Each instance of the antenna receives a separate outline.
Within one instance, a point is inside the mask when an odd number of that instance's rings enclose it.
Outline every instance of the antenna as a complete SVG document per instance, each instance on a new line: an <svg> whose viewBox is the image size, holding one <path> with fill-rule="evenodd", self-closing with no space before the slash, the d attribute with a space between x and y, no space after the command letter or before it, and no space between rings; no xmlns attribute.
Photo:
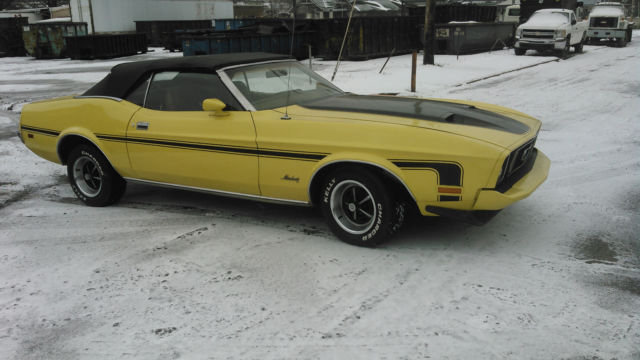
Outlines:
<svg viewBox="0 0 640 360"><path fill-rule="evenodd" d="M292 118L288 114L288 109L290 98L290 89L291 67L291 62L289 62L288 74L287 85L287 96L285 110L285 115L280 118L283 120L289 120ZM295 4L292 9L293 15L293 21L291 41L290 50L290 56L293 57L293 50L295 38L295 27L296 13Z"/></svg>

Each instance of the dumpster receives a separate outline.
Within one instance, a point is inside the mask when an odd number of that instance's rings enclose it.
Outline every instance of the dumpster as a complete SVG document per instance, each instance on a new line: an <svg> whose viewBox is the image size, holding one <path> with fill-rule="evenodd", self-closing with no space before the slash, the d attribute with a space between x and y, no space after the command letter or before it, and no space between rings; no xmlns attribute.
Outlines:
<svg viewBox="0 0 640 360"><path fill-rule="evenodd" d="M97 34L81 36L70 36L65 38L67 46L67 55L73 59L104 59L138 54L147 52L147 40L145 34L129 33L119 34Z"/></svg>
<svg viewBox="0 0 640 360"><path fill-rule="evenodd" d="M249 34L233 32L216 32L207 35L199 36L185 36L182 42L184 56L232 53L235 52L266 52L280 54L290 54L291 50L291 33L265 34L266 35L257 34ZM301 59L308 56L308 50L307 46L313 41L313 33L309 32L296 32L293 51L293 55L297 58Z"/></svg>
<svg viewBox="0 0 640 360"><path fill-rule="evenodd" d="M508 46L512 41L516 25L515 23L454 23L445 24L436 24L435 29L435 37L436 45L435 52L441 54L465 54L489 51L496 43L500 44L499 39ZM496 48L501 48L501 45L496 45Z"/></svg>
<svg viewBox="0 0 640 360"><path fill-rule="evenodd" d="M346 60L363 60L387 56L395 49L394 54L408 53L420 47L419 38L420 40L419 25L424 22L424 16L396 16L394 17L357 17L352 19L346 43L343 52L342 58ZM330 19L314 20L311 27L316 33L315 54L326 59L337 59L344 35L348 19L343 18L339 19Z"/></svg>
<svg viewBox="0 0 640 360"><path fill-rule="evenodd" d="M87 24L76 22L45 22L43 23L36 23L23 26L23 34L24 46L28 54L39 59L66 58L66 47L65 36L81 36L87 34Z"/></svg>
<svg viewBox="0 0 640 360"><path fill-rule="evenodd" d="M28 25L28 19L25 17L13 17L9 18L0 18L0 57L7 56L26 56L26 51L24 47L24 43L22 38L23 26Z"/></svg>
<svg viewBox="0 0 640 360"><path fill-rule="evenodd" d="M136 33L147 35L147 41L149 46L165 46L166 39L166 35L174 32L177 30L188 30L211 29L213 28L212 20L165 20L161 21L135 21L136 27Z"/></svg>

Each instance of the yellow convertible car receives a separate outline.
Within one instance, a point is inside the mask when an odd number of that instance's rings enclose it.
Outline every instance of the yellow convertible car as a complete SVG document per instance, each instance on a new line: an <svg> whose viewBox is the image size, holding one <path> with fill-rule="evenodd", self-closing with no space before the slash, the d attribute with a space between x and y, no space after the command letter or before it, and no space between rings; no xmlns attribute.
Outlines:
<svg viewBox="0 0 640 360"><path fill-rule="evenodd" d="M167 59L120 64L84 94L31 103L23 108L19 135L29 149L41 157L67 166L72 191L88 206L107 206L121 199L127 182L138 182L266 201L320 207L332 231L342 240L355 245L374 246L395 233L403 223L407 211L414 207L424 216L456 216L480 223L501 209L529 195L546 179L551 161L534 147L541 122L515 110L482 103L381 96L360 96L344 92L304 66L285 56L262 53L245 53Z"/></svg>

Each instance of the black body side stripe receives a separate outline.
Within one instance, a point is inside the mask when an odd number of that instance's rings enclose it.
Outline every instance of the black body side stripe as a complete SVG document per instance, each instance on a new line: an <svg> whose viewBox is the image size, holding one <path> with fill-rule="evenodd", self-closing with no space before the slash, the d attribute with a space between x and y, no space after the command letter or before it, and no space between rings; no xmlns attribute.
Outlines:
<svg viewBox="0 0 640 360"><path fill-rule="evenodd" d="M142 138L131 138L106 135L101 134L96 136L102 140L140 144L147 145L169 147L175 147L196 150L232 153L240 155L249 155L282 158L287 158L296 160L313 161L318 161L329 155L321 153L303 153L269 149L260 149L245 147L240 147L212 144L194 143Z"/></svg>
<svg viewBox="0 0 640 360"><path fill-rule="evenodd" d="M437 162L427 161L423 162L419 161L403 160L391 160L393 164L403 169L410 170L430 169L436 171L439 177L439 185L454 186L462 186L463 182L463 172L461 164L450 162Z"/></svg>
<svg viewBox="0 0 640 360"><path fill-rule="evenodd" d="M61 133L56 131L45 129L28 126L21 126L21 130L24 130L38 133L51 136L57 136Z"/></svg>

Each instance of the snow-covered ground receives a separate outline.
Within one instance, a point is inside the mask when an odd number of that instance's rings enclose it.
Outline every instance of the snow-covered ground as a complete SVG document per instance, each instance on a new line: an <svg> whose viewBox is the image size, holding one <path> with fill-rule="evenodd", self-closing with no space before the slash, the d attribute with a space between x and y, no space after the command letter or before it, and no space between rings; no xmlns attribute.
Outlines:
<svg viewBox="0 0 640 360"><path fill-rule="evenodd" d="M538 117L544 122L537 146L553 160L549 180L529 198L504 210L482 228L446 219L414 219L393 240L374 250L345 245L332 236L316 211L142 186L130 186L120 204L106 208L87 208L77 200L67 184L63 167L44 161L25 149L15 135L20 109L25 102L84 91L118 62L177 55L160 52L109 61L37 61L25 58L0 58L0 359L200 359L204 358L261 359L636 359L640 358L640 55L640 41L633 41L625 48L585 46L585 53L560 61L534 54L516 58L511 50L465 56L436 56L437 66L418 66L418 96L479 100L511 107ZM343 63L335 81L342 89L359 93L400 93L409 96L410 56L396 56L381 74L377 74L385 59ZM329 79L335 62L316 61L313 68ZM471 81L541 62L549 63L467 84Z"/></svg>

